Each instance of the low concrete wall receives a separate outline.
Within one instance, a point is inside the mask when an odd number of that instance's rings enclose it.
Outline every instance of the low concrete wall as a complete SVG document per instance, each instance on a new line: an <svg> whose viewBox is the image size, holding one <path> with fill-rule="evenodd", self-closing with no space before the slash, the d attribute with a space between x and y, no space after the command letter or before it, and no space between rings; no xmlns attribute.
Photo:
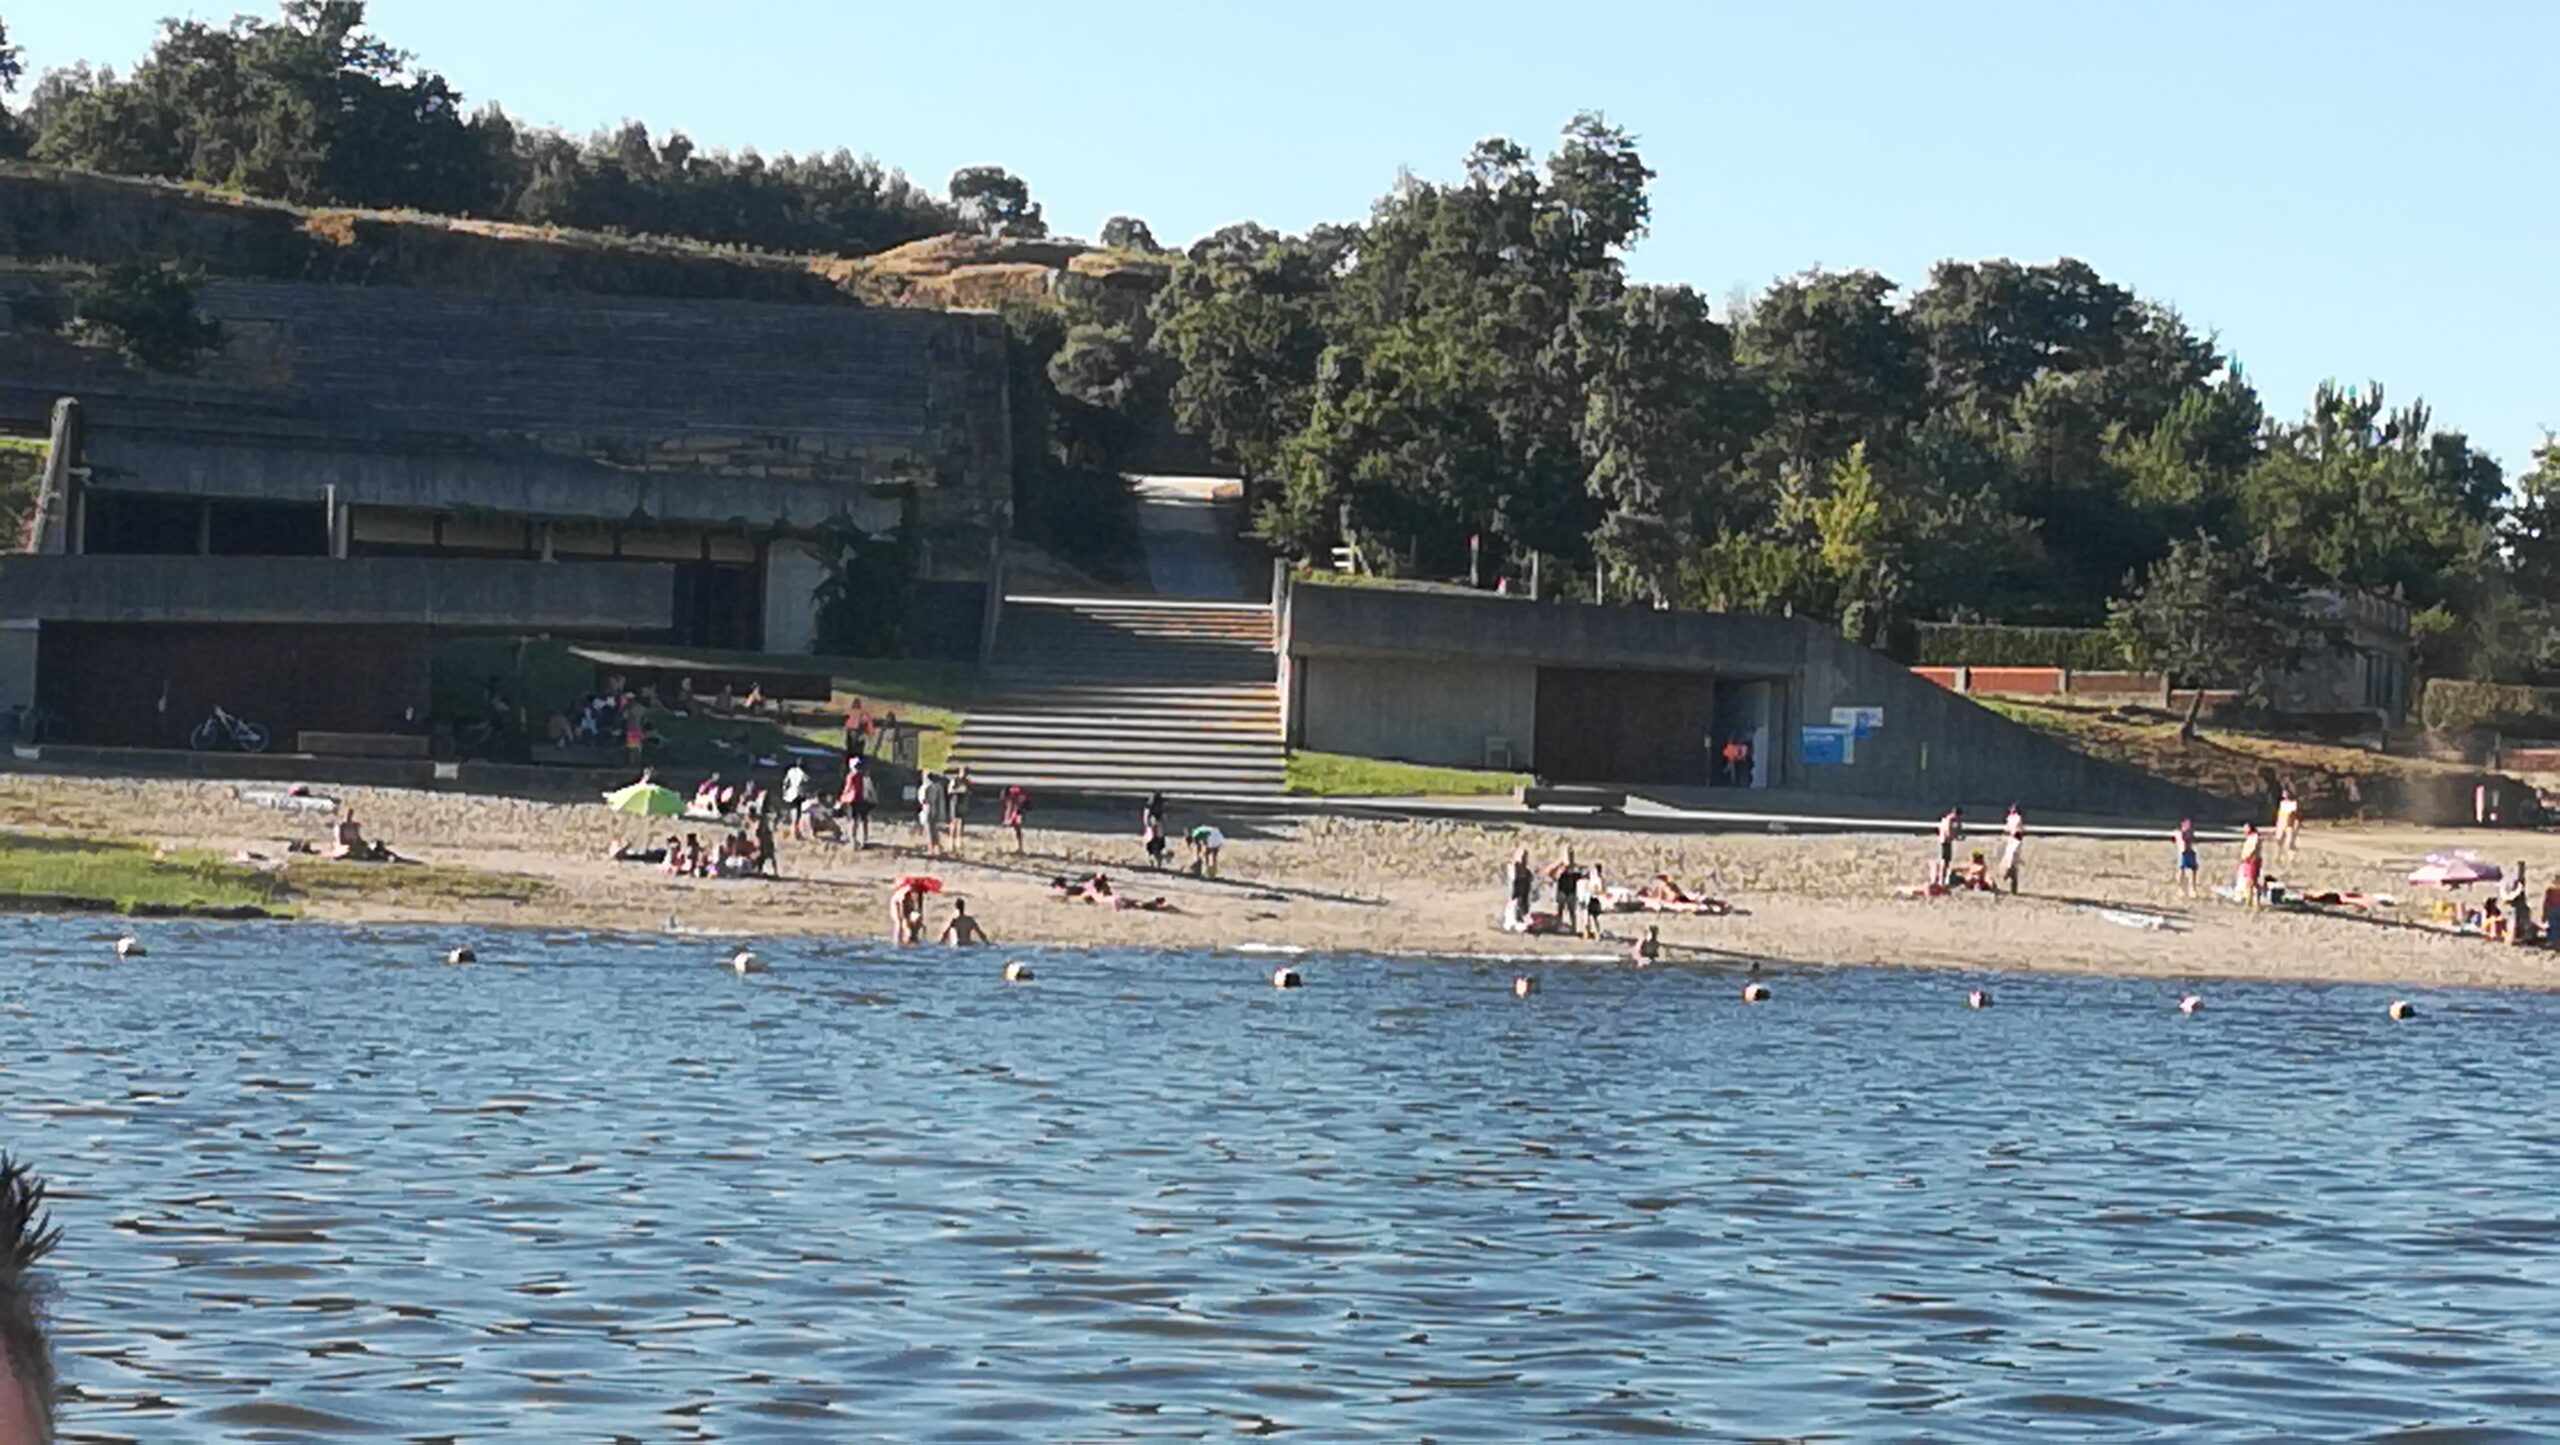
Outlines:
<svg viewBox="0 0 2560 1445"><path fill-rule="evenodd" d="M1536 667L1517 663L1324 657L1307 659L1295 669L1294 745L1309 749L1426 764L1473 768L1484 767L1487 737L1505 738L1515 759L1535 756Z"/></svg>
<svg viewBox="0 0 2560 1445"><path fill-rule="evenodd" d="M1538 665L1706 672L1737 680L1764 678L1781 683L1770 784L1833 796L1900 799L1932 808L1952 804L1992 809L2013 801L2028 808L2080 813L2217 819L2231 807L2209 795L2077 751L2046 735L2013 723L1917 676L1907 666L1804 619L1532 602L1479 594L1303 585L1293 590L1290 647L1294 659L1366 658L1395 667L1417 663ZM1801 731L1847 709L1881 709L1881 724L1856 740L1846 763L1809 763ZM1470 732L1499 734L1512 724L1494 698L1474 699Z"/></svg>
<svg viewBox="0 0 2560 1445"><path fill-rule="evenodd" d="M322 623L335 625L547 629L624 632L664 630L673 620L673 570L655 563L589 562L562 564L471 559L274 557L126 556L0 556L0 617L40 619L47 622L185 623Z"/></svg>

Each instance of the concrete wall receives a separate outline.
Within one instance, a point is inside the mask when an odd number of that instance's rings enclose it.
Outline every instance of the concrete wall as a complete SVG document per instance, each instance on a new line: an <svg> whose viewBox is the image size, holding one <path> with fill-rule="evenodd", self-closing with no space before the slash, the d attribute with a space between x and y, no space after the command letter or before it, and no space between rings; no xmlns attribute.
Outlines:
<svg viewBox="0 0 2560 1445"><path fill-rule="evenodd" d="M32 620L0 621L0 709L30 705L35 701L40 625Z"/></svg>
<svg viewBox="0 0 2560 1445"><path fill-rule="evenodd" d="M1996 807L2014 801L2032 809L2163 817L2219 817L2226 806L2202 793L2080 753L2051 737L2013 723L1912 673L1905 665L1803 619L1532 602L1487 594L1305 585L1293 589L1289 647L1300 668L1328 657L1363 658L1385 666L1370 675L1383 679L1419 662L1695 670L1733 679L1769 678L1781 682L1771 748L1764 750L1768 785L1847 797L1901 800L1922 806ZM1835 766L1807 762L1800 728L1831 722L1834 708L1883 708L1882 726L1854 745L1853 761ZM1459 695L1441 700L1449 728L1500 733L1511 721L1496 700Z"/></svg>
<svg viewBox="0 0 2560 1445"><path fill-rule="evenodd" d="M61 395L84 401L90 485L101 490L314 501L329 487L345 505L601 520L640 519L803 531L842 517L876 531L905 517L915 525L925 576L983 578L989 538L1010 530L1011 478L1006 332L997 317L894 309L612 296L490 296L397 287L217 282L204 288L202 307L226 326L227 345L191 377L144 374L13 319L46 282L0 275L0 424L33 429Z"/></svg>
<svg viewBox="0 0 2560 1445"><path fill-rule="evenodd" d="M1536 669L1528 664L1466 660L1379 659L1334 656L1304 659L1294 670L1293 745L1307 749L1428 764L1473 768L1484 766L1487 737L1506 738L1514 758L1525 760L1535 755Z"/></svg>
<svg viewBox="0 0 2560 1445"><path fill-rule="evenodd" d="M0 556L0 616L58 622L203 622L418 626L636 632L664 630L672 621L673 569L657 564L613 562L544 563L470 559L81 556Z"/></svg>
<svg viewBox="0 0 2560 1445"><path fill-rule="evenodd" d="M824 579L824 570L813 548L805 543L784 540L771 543L766 548L763 651L781 653L804 653L813 651L815 640L816 590Z"/></svg>

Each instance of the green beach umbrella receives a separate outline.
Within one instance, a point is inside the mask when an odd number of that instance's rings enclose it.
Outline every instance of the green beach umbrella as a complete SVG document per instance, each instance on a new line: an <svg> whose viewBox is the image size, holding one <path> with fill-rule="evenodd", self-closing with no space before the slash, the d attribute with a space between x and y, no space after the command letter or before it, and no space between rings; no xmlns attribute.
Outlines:
<svg viewBox="0 0 2560 1445"><path fill-rule="evenodd" d="M674 791L651 782L639 782L602 795L608 807L615 811L644 816L681 816L685 809L684 799Z"/></svg>

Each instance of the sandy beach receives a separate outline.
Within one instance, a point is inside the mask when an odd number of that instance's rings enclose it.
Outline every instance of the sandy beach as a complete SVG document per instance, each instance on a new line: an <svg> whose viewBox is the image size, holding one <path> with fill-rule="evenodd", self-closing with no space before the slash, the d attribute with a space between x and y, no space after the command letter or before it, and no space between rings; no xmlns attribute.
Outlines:
<svg viewBox="0 0 2560 1445"><path fill-rule="evenodd" d="M969 901L999 946L1261 947L1554 957L1616 953L1652 922L1675 959L2089 972L2168 979L2234 977L2410 986L2560 987L2560 954L2493 944L2423 926L2422 894L2400 880L2427 851L2471 846L2505 866L2528 865L2535 901L2560 848L2539 834L2319 825L2273 874L2297 886L2393 893L2410 907L2374 918L2244 908L2176 896L2169 841L2031 838L2024 896L1900 900L1892 890L1922 878L1932 847L1909 832L1659 834L1476 822L1211 817L1230 837L1220 880L1146 870L1131 817L1039 814L1021 858L991 820L973 829L963 857L925 861L911 821L886 821L870 849L782 840L782 880L685 879L604 857L615 838L638 839L644 823L601 808L438 793L330 789L374 836L436 868L384 866L371 886L297 898L307 916L330 921L660 930L721 935L821 934L885 939L887 889L897 875L928 870ZM0 828L134 838L171 847L277 858L291 885L290 840L321 841L328 815L279 812L224 783L0 777ZM1501 863L1523 842L1541 867L1567 845L1628 885L1662 872L1731 901L1741 912L1719 918L1610 915L1606 941L1521 937L1499 931ZM1166 897L1170 912L1113 911L1051 897L1050 877L1102 869L1132 898ZM2205 849L2206 882L2228 881L2233 847ZM453 868L509 878L507 888L457 886ZM1175 832L1204 819L1175 800ZM2156 914L2156 927L2124 922L2127 911ZM937 899L928 917L937 930L949 908Z"/></svg>

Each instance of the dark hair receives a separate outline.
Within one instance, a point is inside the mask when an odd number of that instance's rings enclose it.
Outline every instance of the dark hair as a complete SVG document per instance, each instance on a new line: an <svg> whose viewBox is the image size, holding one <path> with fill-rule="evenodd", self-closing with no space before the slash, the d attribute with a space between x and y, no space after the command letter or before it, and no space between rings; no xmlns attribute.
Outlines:
<svg viewBox="0 0 2560 1445"><path fill-rule="evenodd" d="M51 1227L43 1206L47 1187L24 1166L0 1153L0 1365L13 1375L34 1406L46 1439L50 1437L55 1381L44 1330L42 1290L31 1272L60 1239L60 1229Z"/></svg>

